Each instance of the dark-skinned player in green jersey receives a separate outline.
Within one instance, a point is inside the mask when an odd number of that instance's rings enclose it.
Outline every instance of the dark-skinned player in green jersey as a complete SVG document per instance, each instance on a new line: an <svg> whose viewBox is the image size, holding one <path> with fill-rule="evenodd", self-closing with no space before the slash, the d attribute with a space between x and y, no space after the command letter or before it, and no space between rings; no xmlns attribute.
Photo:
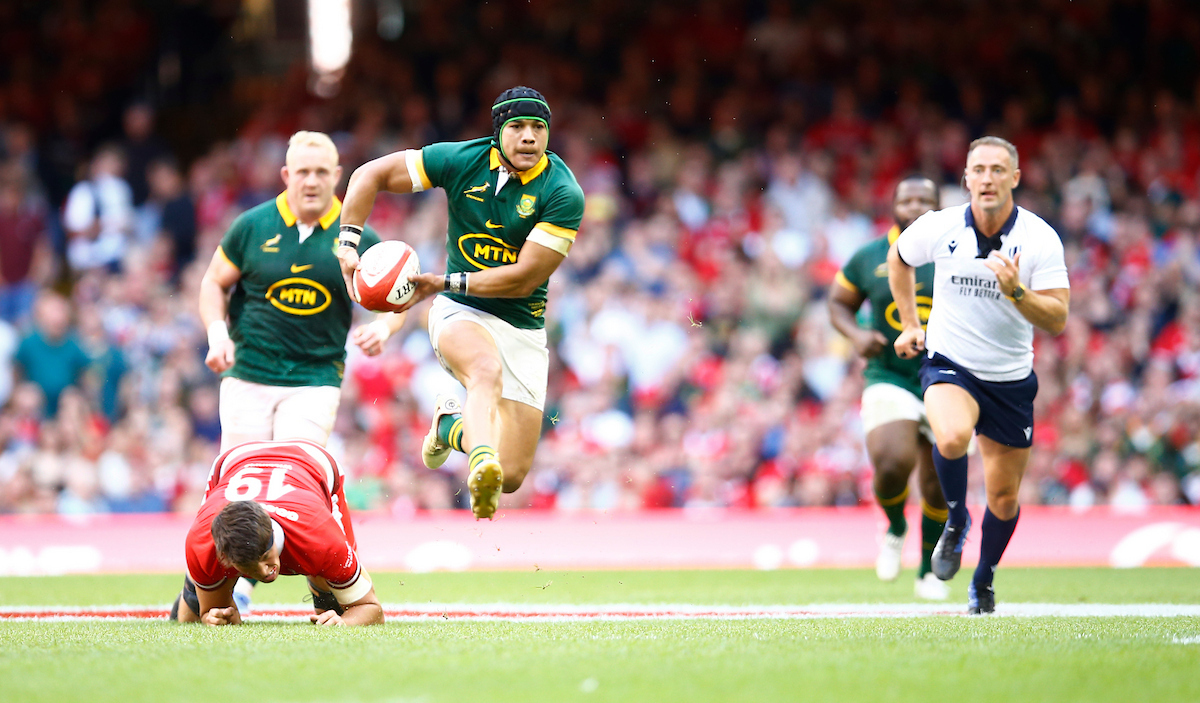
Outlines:
<svg viewBox="0 0 1200 703"><path fill-rule="evenodd" d="M829 293L829 310L833 326L850 340L857 354L868 360L864 375L866 383L861 404L867 450L874 469L874 492L889 521L875 566L879 579L892 582L900 574L902 549L908 525L904 513L909 491L908 482L914 468L918 469L918 481L922 495L922 559L915 585L915 595L928 600L945 600L949 589L931 573L930 557L947 520L947 510L932 459L931 433L921 397L920 359L900 359L891 348L902 329L887 279L887 253L892 242L917 218L938 206L937 185L925 177L909 177L897 184L893 201L895 224L885 236L860 247L838 273ZM916 271L922 312L927 317L931 302L934 267L930 264ZM870 326L860 327L855 315L865 301L871 302Z"/></svg>
<svg viewBox="0 0 1200 703"><path fill-rule="evenodd" d="M429 468L441 467L452 449L466 453L469 459L468 488L475 518L494 518L501 492L517 491L532 466L541 431L548 372L544 315L548 280L568 254L582 219L585 197L573 174L559 157L547 149L552 111L539 92L520 85L501 94L492 105L493 135L471 141L434 144L381 157L358 168L350 178L342 215L340 261L347 277L357 268L359 238L378 192L409 193L441 186L448 196L447 273L420 273L410 306L436 294L429 316L430 341L441 363L466 389L465 404L449 396L438 397L432 426L423 446L423 461Z"/></svg>

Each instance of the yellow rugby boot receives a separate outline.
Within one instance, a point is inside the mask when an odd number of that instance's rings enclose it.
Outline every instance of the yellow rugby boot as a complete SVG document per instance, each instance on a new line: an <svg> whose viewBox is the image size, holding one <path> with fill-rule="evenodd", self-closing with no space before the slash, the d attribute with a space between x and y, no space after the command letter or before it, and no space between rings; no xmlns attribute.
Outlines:
<svg viewBox="0 0 1200 703"><path fill-rule="evenodd" d="M479 447L472 452L471 469L467 483L470 494L472 512L477 519L492 518L496 512L503 485L503 472L500 464L491 450L485 447Z"/></svg>

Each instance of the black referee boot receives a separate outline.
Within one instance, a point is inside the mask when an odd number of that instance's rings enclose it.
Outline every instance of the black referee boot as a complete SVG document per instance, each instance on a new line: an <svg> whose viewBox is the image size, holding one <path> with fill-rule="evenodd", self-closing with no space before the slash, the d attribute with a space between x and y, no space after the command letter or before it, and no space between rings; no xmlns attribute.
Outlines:
<svg viewBox="0 0 1200 703"><path fill-rule="evenodd" d="M973 615L990 614L995 612L995 597L993 585L978 586L973 580L968 589L968 614Z"/></svg>
<svg viewBox="0 0 1200 703"><path fill-rule="evenodd" d="M945 581L952 579L961 567L962 551L968 533L972 523L969 514L966 523L961 525L946 524L943 532L936 545L931 558L931 569L938 579Z"/></svg>

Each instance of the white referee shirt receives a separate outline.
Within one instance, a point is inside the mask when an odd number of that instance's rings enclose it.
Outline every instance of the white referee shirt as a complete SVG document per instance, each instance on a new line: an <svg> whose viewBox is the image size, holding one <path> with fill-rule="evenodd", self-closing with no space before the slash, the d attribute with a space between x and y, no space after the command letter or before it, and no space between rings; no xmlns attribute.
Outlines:
<svg viewBox="0 0 1200 703"><path fill-rule="evenodd" d="M1000 291L996 275L978 258L982 237L977 235L969 203L924 214L898 237L896 244L901 259L913 268L932 262L936 265L933 300L926 333L926 347L929 353L940 353L984 381L1013 381L1025 379L1033 369L1033 326ZM999 251L1011 259L1019 252L1020 281L1030 290L1070 288L1061 238L1042 218L1017 206L1001 230Z"/></svg>

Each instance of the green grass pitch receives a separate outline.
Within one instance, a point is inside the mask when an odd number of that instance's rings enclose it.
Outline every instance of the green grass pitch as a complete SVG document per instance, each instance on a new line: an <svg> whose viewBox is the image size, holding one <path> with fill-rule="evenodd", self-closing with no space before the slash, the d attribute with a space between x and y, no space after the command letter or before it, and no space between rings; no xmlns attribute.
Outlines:
<svg viewBox="0 0 1200 703"><path fill-rule="evenodd" d="M256 622L240 628L209 628L156 621L0 621L0 701L427 701L653 701L1007 701L1200 701L1200 617L931 617L902 618L577 621L539 622L441 620L392 622L380 628L332 629L298 623ZM459 603L524 605L606 604L787 605L914 602L910 571L894 584L881 584L866 570L530 572L487 572L373 575L381 601L391 604ZM996 579L999 603L1200 603L1200 569L1003 569ZM167 605L179 588L181 576L0 577L0 606ZM305 591L301 578L258 587L255 602L299 604ZM964 604L967 572L951 584L953 603Z"/></svg>

